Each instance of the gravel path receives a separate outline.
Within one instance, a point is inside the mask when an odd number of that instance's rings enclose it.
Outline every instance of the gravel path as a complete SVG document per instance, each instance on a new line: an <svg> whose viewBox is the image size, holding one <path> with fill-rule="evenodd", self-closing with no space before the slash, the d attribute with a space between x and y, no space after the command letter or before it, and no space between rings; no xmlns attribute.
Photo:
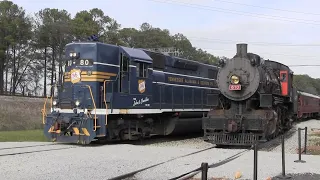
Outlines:
<svg viewBox="0 0 320 180"><path fill-rule="evenodd" d="M55 151L45 151L37 153L0 157L0 179L20 180L55 179L60 178L72 180L83 179L106 179L120 175L183 155L198 151L200 150L196 148L162 147L146 146L141 146L122 144L124 145L110 145L90 147L79 146L75 148ZM202 162L215 163L244 150L242 149L217 149L215 148L201 153L175 160L135 175L134 179L149 180L165 180L182 174L199 167ZM242 179L252 179L253 159L253 151L249 151L241 157L214 169L209 170L209 177L222 177L233 178L236 171L242 172ZM281 171L281 153L259 152L258 170L259 180L278 175ZM303 173L307 172L316 173L320 173L320 156L303 155L302 159L308 162L303 164L293 163L298 157L292 153L286 156L286 173ZM0 147L9 146L4 143L0 143ZM60 146L70 147L70 145L56 145ZM201 178L199 173L196 177Z"/></svg>
<svg viewBox="0 0 320 180"><path fill-rule="evenodd" d="M211 147L215 146L214 145L210 143L203 141L202 136L203 135L198 135L198 137L185 138L181 139L181 138L174 140L167 139L167 141L163 141L159 142L160 141L156 140L152 143L148 144L146 144L147 146L160 147L171 147L188 148L203 149Z"/></svg>
<svg viewBox="0 0 320 180"><path fill-rule="evenodd" d="M12 180L19 179L34 180L43 179L55 179L59 178L68 179L106 179L130 172L142 168L176 157L200 150L196 149L161 147L149 147L129 145L106 145L104 146L86 147L80 146L76 148L53 151L45 151L36 153L11 156L4 156L0 157L0 179L8 179ZM8 146L4 143L0 143L3 146ZM58 145L68 147L70 145Z"/></svg>
<svg viewBox="0 0 320 180"><path fill-rule="evenodd" d="M291 130L292 131L294 131L291 137L287 138L285 142L285 152L288 153L292 154L296 154L298 147L298 128L303 128L307 127L308 137L309 141L310 139L311 129L314 128L320 128L320 120L311 120L307 121L301 122L295 125ZM304 131L301 131L301 145L303 149L305 141L305 136ZM281 152L281 144L280 144L271 151L275 152ZM309 142L306 144L309 145Z"/></svg>
<svg viewBox="0 0 320 180"><path fill-rule="evenodd" d="M233 179L237 171L241 171L242 175L241 179L253 179L253 151L246 154L231 162L222 166L212 169L208 170L208 177L224 177ZM258 180L264 180L269 177L273 177L281 174L282 170L281 153L267 152L258 152ZM315 173L320 174L320 156L313 156L309 155L305 156L303 154L302 159L307 161L304 163L296 163L293 161L297 160L298 156L293 154L286 154L285 161L286 159L286 174L291 173ZM201 178L200 173L196 177Z"/></svg>
<svg viewBox="0 0 320 180"><path fill-rule="evenodd" d="M86 147L82 146L60 144L52 146L43 146L1 150L4 148L49 144L53 143L34 143L24 142L0 143L0 153L1 154L40 150L75 147L71 149L64 149L53 151L45 151L28 154L23 154L11 156L0 156L0 179L20 179L24 180L43 179L55 179L60 178L73 180L82 179L106 179L117 176L168 160L180 156L194 152L213 146L212 144L202 141L202 137L186 137L167 140L152 140L143 145L117 144L98 146L90 146ZM215 148L210 150L191 156L178 159L140 173L135 175L135 179L147 180L159 180L172 178L199 167L203 161L210 164L218 162L243 150L244 149L225 149ZM320 174L320 156L302 155L302 159L307 161L307 163L301 164L292 162L298 158L298 154L293 154L298 145L297 140L297 132L295 132L292 137L286 140L286 173L316 173ZM209 170L209 177L223 177L234 178L234 174L239 170L243 175L241 179L252 179L253 169L253 150L224 165ZM281 144L271 152L267 152L259 151L258 179L260 180L275 176L281 173ZM306 125L311 133L311 128L320 128L320 121L314 120L299 123L295 128L304 128ZM305 174L304 177L299 179L307 179ZM196 177L200 178L200 173Z"/></svg>

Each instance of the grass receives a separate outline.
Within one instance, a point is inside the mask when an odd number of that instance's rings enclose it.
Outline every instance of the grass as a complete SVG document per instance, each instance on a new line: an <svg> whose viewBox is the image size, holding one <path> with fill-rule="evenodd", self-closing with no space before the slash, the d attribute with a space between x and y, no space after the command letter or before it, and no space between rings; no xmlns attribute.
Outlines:
<svg viewBox="0 0 320 180"><path fill-rule="evenodd" d="M36 130L29 130L11 131L0 131L0 142L26 142L30 141L37 142L48 142L47 138L44 136L43 131L42 129L38 129Z"/></svg>

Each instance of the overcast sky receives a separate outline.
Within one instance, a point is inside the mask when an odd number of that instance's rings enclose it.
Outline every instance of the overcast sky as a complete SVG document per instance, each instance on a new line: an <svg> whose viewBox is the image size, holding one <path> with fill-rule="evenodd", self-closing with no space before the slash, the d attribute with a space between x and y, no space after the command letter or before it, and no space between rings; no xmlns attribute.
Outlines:
<svg viewBox="0 0 320 180"><path fill-rule="evenodd" d="M318 11L320 4L320 0L310 0L306 1L300 0L271 0L267 1L263 0L159 0L13 0L13 2L24 8L29 13L33 13L47 7L52 8L66 9L73 17L79 10L88 10L94 8L100 8L109 16L116 19L123 27L133 27L137 28L144 22L148 22L154 26L168 29L173 33L182 33L188 37L194 46L204 49L217 56L221 56L232 57L236 52L236 43L241 42L248 43L248 51L259 54L264 58L281 62L287 65L306 64L320 64L320 12ZM320 78L320 67L291 67L295 74L307 74L312 77ZM306 44L309 46L292 46L292 45ZM289 46L283 46L283 44L292 44Z"/></svg>

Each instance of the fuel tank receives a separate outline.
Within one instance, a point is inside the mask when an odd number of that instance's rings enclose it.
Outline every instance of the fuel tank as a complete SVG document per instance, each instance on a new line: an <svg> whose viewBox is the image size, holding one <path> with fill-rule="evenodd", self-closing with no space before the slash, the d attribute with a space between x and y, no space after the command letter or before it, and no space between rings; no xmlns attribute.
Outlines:
<svg viewBox="0 0 320 180"><path fill-rule="evenodd" d="M154 133L161 135L177 135L189 133L199 133L203 131L202 128L202 117L207 115L206 114L208 113L198 112L181 112L174 116L167 116L161 117L161 119L156 121L155 126Z"/></svg>

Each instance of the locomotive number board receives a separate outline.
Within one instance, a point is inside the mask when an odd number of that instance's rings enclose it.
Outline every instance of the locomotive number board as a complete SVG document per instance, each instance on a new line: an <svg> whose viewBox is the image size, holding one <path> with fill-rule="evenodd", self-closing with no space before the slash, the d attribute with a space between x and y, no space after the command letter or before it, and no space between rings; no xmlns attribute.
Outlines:
<svg viewBox="0 0 320 180"><path fill-rule="evenodd" d="M229 86L229 90L233 90L231 91L236 90L241 90L241 85L240 84L234 85L235 84L230 84Z"/></svg>
<svg viewBox="0 0 320 180"><path fill-rule="evenodd" d="M92 66L93 64L93 60L91 59L82 59L78 60L74 60L76 61L68 60L66 64L67 64L67 66L75 65L78 66Z"/></svg>

